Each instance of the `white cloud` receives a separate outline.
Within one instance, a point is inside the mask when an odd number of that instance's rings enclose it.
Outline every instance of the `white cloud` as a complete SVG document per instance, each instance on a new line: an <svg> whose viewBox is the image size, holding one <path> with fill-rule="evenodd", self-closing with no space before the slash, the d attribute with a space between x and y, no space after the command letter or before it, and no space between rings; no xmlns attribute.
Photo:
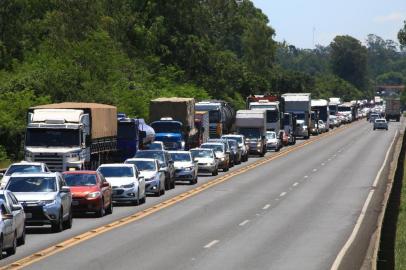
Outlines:
<svg viewBox="0 0 406 270"><path fill-rule="evenodd" d="M397 21L402 21L406 19L406 12L392 12L392 13L385 15L378 16L374 18L374 21L380 23L392 22Z"/></svg>

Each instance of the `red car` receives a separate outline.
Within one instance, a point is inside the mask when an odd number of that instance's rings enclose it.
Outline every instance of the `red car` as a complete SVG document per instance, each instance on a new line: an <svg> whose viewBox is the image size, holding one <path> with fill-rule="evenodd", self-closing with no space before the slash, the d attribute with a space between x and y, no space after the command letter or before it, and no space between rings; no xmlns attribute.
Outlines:
<svg viewBox="0 0 406 270"><path fill-rule="evenodd" d="M63 176L72 193L72 210L75 212L95 212L96 216L101 217L106 214L110 214L113 212L112 189L111 185L105 179L101 174L95 171L71 171L63 173Z"/></svg>

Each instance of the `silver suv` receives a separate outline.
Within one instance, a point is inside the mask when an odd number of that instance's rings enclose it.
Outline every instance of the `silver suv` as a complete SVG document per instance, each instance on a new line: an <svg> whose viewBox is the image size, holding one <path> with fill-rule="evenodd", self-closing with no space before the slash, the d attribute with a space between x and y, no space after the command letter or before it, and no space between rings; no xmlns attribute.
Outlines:
<svg viewBox="0 0 406 270"><path fill-rule="evenodd" d="M71 208L72 198L70 188L66 185L65 181L60 173L35 173L27 174L13 173L7 184L6 189L11 191L22 205L26 214L26 224L36 226L51 225L53 232L59 232L65 229L71 228L72 224L72 212Z"/></svg>

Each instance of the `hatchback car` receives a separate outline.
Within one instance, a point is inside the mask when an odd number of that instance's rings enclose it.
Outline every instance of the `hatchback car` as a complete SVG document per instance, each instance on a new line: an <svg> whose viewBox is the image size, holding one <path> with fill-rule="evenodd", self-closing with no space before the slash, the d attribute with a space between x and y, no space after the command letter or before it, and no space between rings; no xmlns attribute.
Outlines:
<svg viewBox="0 0 406 270"><path fill-rule="evenodd" d="M230 166L230 160L229 162L230 156L227 154L226 149L224 143L205 143L200 146L200 147L204 149L210 149L214 150L216 157L217 158L218 158L219 163L218 168L222 169L224 171L228 171Z"/></svg>
<svg viewBox="0 0 406 270"><path fill-rule="evenodd" d="M156 196L160 196L165 194L165 170L160 168L159 161L155 159L141 158L133 158L125 160L125 164L134 164L140 172L140 175L144 177L146 185L146 194L152 194Z"/></svg>
<svg viewBox="0 0 406 270"><path fill-rule="evenodd" d="M145 203L146 199L145 186L145 179L140 174L135 165L131 164L103 164L97 169L103 176L111 185L113 189L112 197L113 201L122 202L130 202L136 205L140 204Z"/></svg>
<svg viewBox="0 0 406 270"><path fill-rule="evenodd" d="M21 245L25 244L25 238L26 234L25 227L25 213L23 207L19 202L13 193L7 190L0 190L0 200L2 200L6 203L6 207L13 216L13 220L17 237L17 245Z"/></svg>
<svg viewBox="0 0 406 270"><path fill-rule="evenodd" d="M51 225L52 232L58 232L72 227L72 211L71 207L72 203L72 197L70 189L66 184L65 181L60 173L38 173L26 174L14 173L10 178L8 183L6 189L11 191L22 205L24 209L26 217L26 225L42 226L43 225Z"/></svg>
<svg viewBox="0 0 406 270"><path fill-rule="evenodd" d="M4 200L0 200L0 259L4 258L3 257L3 251L5 251L8 256L12 255L16 253L17 245L18 240L17 235L14 216Z"/></svg>
<svg viewBox="0 0 406 270"><path fill-rule="evenodd" d="M383 129L388 130L388 123L385 118L381 118L379 119L375 119L373 126L373 130L379 129Z"/></svg>
<svg viewBox="0 0 406 270"><path fill-rule="evenodd" d="M282 143L280 139L277 135L276 132L272 131L267 131L266 134L266 142L267 150L273 150L277 152L281 149L282 145Z"/></svg>
<svg viewBox="0 0 406 270"><path fill-rule="evenodd" d="M1 188L4 188L7 184L8 181L10 177L13 173L27 173L46 172L50 172L50 171L45 163L33 162L28 162L22 161L24 162L15 163L11 164L3 175L0 174L0 178L1 176L3 177L1 181Z"/></svg>
<svg viewBox="0 0 406 270"><path fill-rule="evenodd" d="M190 150L192 157L194 161L197 161L198 171L199 172L207 172L212 174L213 176L218 175L218 160L213 149L194 148Z"/></svg>
<svg viewBox="0 0 406 270"><path fill-rule="evenodd" d="M62 173L66 183L70 188L72 195L72 208L74 212L84 213L89 212L94 212L97 217L102 217L106 214L110 214L113 212L112 187L101 174L95 171L70 171L68 172Z"/></svg>
<svg viewBox="0 0 406 270"><path fill-rule="evenodd" d="M241 150L242 154L241 152L242 157L241 160L242 161L244 162L248 160L249 156L249 151L248 144L245 139L245 136L241 134L227 134L229 135L224 135L220 138L225 139L232 139L237 141L238 145L238 146Z"/></svg>
<svg viewBox="0 0 406 270"><path fill-rule="evenodd" d="M175 171L174 162L171 157L168 151L160 150L141 150L143 151L138 151L135 156L135 158L148 158L157 159L159 162L160 167L165 173L165 179L166 177L165 184L165 189L167 190L175 188Z"/></svg>
<svg viewBox="0 0 406 270"><path fill-rule="evenodd" d="M175 180L180 181L187 181L191 184L196 184L198 180L198 169L197 162L194 161L189 151L171 151L169 152L171 156L171 157L174 162L175 172Z"/></svg>

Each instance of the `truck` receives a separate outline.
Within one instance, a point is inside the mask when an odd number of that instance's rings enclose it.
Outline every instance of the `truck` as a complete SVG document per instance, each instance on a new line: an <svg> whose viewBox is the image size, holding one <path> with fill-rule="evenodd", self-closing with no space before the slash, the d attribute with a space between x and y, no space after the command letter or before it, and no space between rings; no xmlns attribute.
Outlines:
<svg viewBox="0 0 406 270"><path fill-rule="evenodd" d="M288 93L281 96L284 98L285 112L289 113L293 113L296 117L296 132L295 137L302 137L307 140L310 136L310 129L311 97L311 93Z"/></svg>
<svg viewBox="0 0 406 270"><path fill-rule="evenodd" d="M319 111L315 110L312 110L310 115L310 133L313 135L318 135L320 133L319 126Z"/></svg>
<svg viewBox="0 0 406 270"><path fill-rule="evenodd" d="M266 111L262 110L238 110L236 114L236 120L235 124L236 128L238 134L244 135L249 146L249 150L251 154L257 154L260 156L264 156L267 150L266 147Z"/></svg>
<svg viewBox="0 0 406 270"><path fill-rule="evenodd" d="M388 120L393 119L399 122L400 120L401 113L400 102L400 98L398 97L390 97L388 96L385 100L386 104L385 109L385 116L387 121L390 121Z"/></svg>
<svg viewBox="0 0 406 270"><path fill-rule="evenodd" d="M210 126L209 121L209 112L205 111L196 111L195 114L195 127L197 128L199 135L199 140L198 144L199 146L203 143L207 142L209 138L209 130Z"/></svg>
<svg viewBox="0 0 406 270"><path fill-rule="evenodd" d="M338 114L343 116L345 117L345 121L346 123L350 123L357 119L357 111L355 105L350 102L346 102L341 104L338 106Z"/></svg>
<svg viewBox="0 0 406 270"><path fill-rule="evenodd" d="M342 103L341 98L334 97L330 97L332 98L329 98L329 114L332 115L337 115L338 109L338 105L340 105Z"/></svg>
<svg viewBox="0 0 406 270"><path fill-rule="evenodd" d="M328 101L324 99L312 99L311 102L311 106L312 110L317 111L318 111L318 113L319 119L323 121L326 126L326 131L329 131L330 127L329 125L330 119L330 110L329 101Z"/></svg>
<svg viewBox="0 0 406 270"><path fill-rule="evenodd" d="M51 171L61 172L63 171L89 169L95 170L100 164L113 161L117 151L117 111L116 107L108 105L92 103L55 103L28 108L27 123L24 148L25 152L24 157L26 161L33 162L42 162L46 164Z"/></svg>
<svg viewBox="0 0 406 270"><path fill-rule="evenodd" d="M281 111L279 97L275 95L265 94L267 95L252 95L247 98L247 109L262 109L267 111L266 115L267 131L275 131L278 135L281 128Z"/></svg>
<svg viewBox="0 0 406 270"><path fill-rule="evenodd" d="M209 134L210 138L220 138L223 134L227 134L233 132L233 126L235 119L235 111L230 105L230 104L222 100L204 100L197 103L195 107L196 111L209 111L209 121L210 125L209 130Z"/></svg>
<svg viewBox="0 0 406 270"><path fill-rule="evenodd" d="M382 102L383 104L383 99L379 96L374 96L374 104L377 105L383 105Z"/></svg>
<svg viewBox="0 0 406 270"><path fill-rule="evenodd" d="M150 120L152 121L151 126L155 132L155 140L162 141L164 144L166 149L171 150L187 150L198 146L198 131L195 127L195 102L194 98L185 98L174 97L170 98L158 98L150 101Z"/></svg>

